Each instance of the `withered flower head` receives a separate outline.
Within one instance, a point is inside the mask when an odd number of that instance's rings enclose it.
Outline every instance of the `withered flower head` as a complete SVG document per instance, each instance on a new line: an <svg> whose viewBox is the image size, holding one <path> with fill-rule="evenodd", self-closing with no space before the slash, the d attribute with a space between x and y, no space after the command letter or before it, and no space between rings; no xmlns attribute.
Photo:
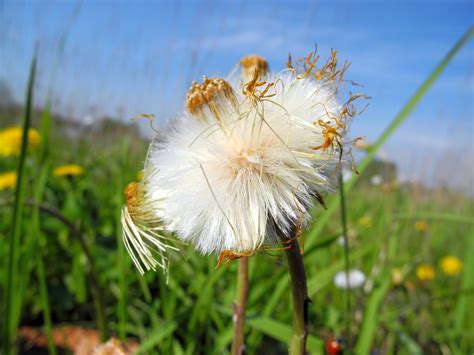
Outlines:
<svg viewBox="0 0 474 355"><path fill-rule="evenodd" d="M197 119L204 120L208 120L208 114L211 113L214 119L220 124L223 120L223 116L230 110L237 110L238 103L234 91L229 83L225 80L221 78L209 78L205 77L202 85L194 81L187 95L187 107L189 112Z"/></svg>
<svg viewBox="0 0 474 355"><path fill-rule="evenodd" d="M269 70L269 66L266 59L258 55L249 55L242 58L240 62L242 69L242 79L244 83L248 82L252 79L254 75L256 69L257 70L259 77L264 77L268 74Z"/></svg>

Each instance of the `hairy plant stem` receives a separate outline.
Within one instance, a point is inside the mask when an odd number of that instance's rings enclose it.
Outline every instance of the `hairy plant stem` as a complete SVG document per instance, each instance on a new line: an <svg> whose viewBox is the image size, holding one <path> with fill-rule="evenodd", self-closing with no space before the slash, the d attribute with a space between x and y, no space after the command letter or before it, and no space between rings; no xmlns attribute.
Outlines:
<svg viewBox="0 0 474 355"><path fill-rule="evenodd" d="M310 301L307 290L306 274L305 271L302 257L298 243L296 239L293 239L286 250L286 252L291 280L293 309L292 313L293 323L293 332L290 344L289 353L291 355L301 355L305 354L306 344L308 333L309 322L308 317L308 308Z"/></svg>
<svg viewBox="0 0 474 355"><path fill-rule="evenodd" d="M245 320L246 307L247 301L249 284L248 281L248 264L249 262L248 257L243 256L239 261L237 280L236 299L234 302L233 309L234 335L232 345L232 355L240 355L244 354L245 350L244 336Z"/></svg>

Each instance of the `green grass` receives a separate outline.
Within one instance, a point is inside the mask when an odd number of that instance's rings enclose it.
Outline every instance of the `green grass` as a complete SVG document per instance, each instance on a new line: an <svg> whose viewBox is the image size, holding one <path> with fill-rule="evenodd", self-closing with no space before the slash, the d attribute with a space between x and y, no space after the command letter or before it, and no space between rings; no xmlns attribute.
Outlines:
<svg viewBox="0 0 474 355"><path fill-rule="evenodd" d="M0 161L1 170L17 168L20 177L16 191L0 191L0 240L0 258L8 262L0 270L0 285L5 315L2 330L3 353L11 354L18 326L44 327L52 352L52 328L66 324L97 329L124 340L131 337L140 340L140 353L187 354L227 354L232 340L232 303L235 296L235 277L237 264L232 262L214 270L216 258L200 256L190 247L171 255L170 281L160 272L140 276L133 266L121 243L120 210L123 187L138 176L148 144L136 136L133 128L105 122L100 130L70 138L65 130L52 125L51 108L49 104L31 119L45 137L39 150L27 153L25 141L20 159ZM355 177L345 185L345 215L340 216L340 196L332 196L328 201L328 210L315 209L316 223L306 232L304 261L307 269L309 294L311 298L308 349L312 354L322 354L324 341L330 336L345 337L345 342L361 354L376 350L392 353L435 353L444 347L455 353L474 352L474 318L468 311L474 308L474 247L472 226L474 211L472 199L448 191L441 197L430 190L419 191L417 200L411 192L414 187L401 185L394 181L384 190L366 183L371 178L365 174L376 152L409 115L457 52L474 35L471 28L441 62L390 124L359 165L361 177ZM250 282L246 330L246 342L249 353L286 353L291 333L291 304L287 268L282 251L272 251L250 257ZM346 263L365 272L369 279L364 288L350 291L350 308L346 292L335 287L332 282L334 275L345 268ZM444 275L438 265L441 258L449 253L465 261L462 274L451 277ZM85 175L68 178L53 176L52 167L73 162L85 168ZM431 282L422 282L416 278L416 267L421 263L431 263L435 268L436 276ZM402 285L394 286L391 280L391 272L396 266L406 273ZM349 251L345 250L336 242L341 232L341 216L349 242ZM418 232L413 226L417 219L426 219L429 227L426 232ZM24 123L26 130L30 124L31 94L29 90ZM363 226L357 222L361 216L371 217L371 225ZM32 70L30 88L33 84L34 70Z"/></svg>

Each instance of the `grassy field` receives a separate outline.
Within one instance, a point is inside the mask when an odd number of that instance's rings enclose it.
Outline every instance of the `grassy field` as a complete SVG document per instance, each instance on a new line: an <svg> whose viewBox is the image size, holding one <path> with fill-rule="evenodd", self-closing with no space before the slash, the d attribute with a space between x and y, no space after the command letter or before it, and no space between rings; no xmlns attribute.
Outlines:
<svg viewBox="0 0 474 355"><path fill-rule="evenodd" d="M31 124L39 133L40 139L14 156L0 158L0 173L18 171L17 185L3 187L0 193L0 279L2 302L7 307L8 319L2 323L2 340L17 338L19 328L23 351L42 341L27 335L39 329L49 341L49 353L55 353L58 342L57 330L65 326L74 326L80 329L99 329L104 340L114 336L123 341L131 338L139 342L138 352L154 354L220 354L228 352L233 337L232 304L235 297L236 261L215 268L217 257L203 257L187 246L181 254L172 254L169 281L159 272L139 275L123 246L120 223L120 210L123 203L122 191L128 182L136 180L142 166L148 142L139 136L135 127L108 122L98 123L88 128L62 124L52 117L49 106L28 113L31 104L24 107L25 129ZM420 185L399 183L394 175L384 173L393 166L373 159L377 149L417 103L442 70L442 66L436 70L380 139L362 155L360 176L354 176L345 184L348 254L341 243L341 208L338 193L327 198L327 211L319 207L314 210L315 222L301 238L311 300L308 351L315 354L323 353L328 339L335 336L350 353L463 354L474 352L474 210L472 198L442 188L428 189ZM246 343L249 354L286 354L291 331L291 299L286 262L280 250L270 250L250 257L250 286L246 328ZM346 255L350 268L363 271L367 279L363 286L348 290L338 288L332 281L336 273L345 269ZM76 164L83 170L62 174L54 169L67 164ZM463 264L460 268L446 260L446 256L454 256ZM21 119L9 118L11 125L22 126Z"/></svg>

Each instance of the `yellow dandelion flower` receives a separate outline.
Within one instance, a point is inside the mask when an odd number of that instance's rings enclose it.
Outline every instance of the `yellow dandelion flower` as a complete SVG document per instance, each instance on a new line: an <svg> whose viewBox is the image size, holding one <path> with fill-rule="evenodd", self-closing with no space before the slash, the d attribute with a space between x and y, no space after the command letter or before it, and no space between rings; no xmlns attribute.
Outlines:
<svg viewBox="0 0 474 355"><path fill-rule="evenodd" d="M428 227L428 223L424 220L419 220L418 222L417 220L414 226L414 227L417 231L422 233L427 231Z"/></svg>
<svg viewBox="0 0 474 355"><path fill-rule="evenodd" d="M440 266L442 270L446 275L450 276L454 276L458 275L461 271L463 267L463 262L458 258L454 256L444 256L440 262Z"/></svg>
<svg viewBox="0 0 474 355"><path fill-rule="evenodd" d="M397 286L401 285L403 282L403 273L401 269L399 268L393 268L391 271L391 277L392 285Z"/></svg>
<svg viewBox="0 0 474 355"><path fill-rule="evenodd" d="M416 274L419 280L424 281L429 281L435 278L435 271L433 267L429 264L420 264L416 270Z"/></svg>
<svg viewBox="0 0 474 355"><path fill-rule="evenodd" d="M372 219L370 217L366 216L361 216L363 217L359 218L358 223L360 226L367 227L371 225L372 223Z"/></svg>
<svg viewBox="0 0 474 355"><path fill-rule="evenodd" d="M84 171L84 170L81 166L73 164L69 165L65 165L58 167L54 169L53 174L56 176L76 176L83 175Z"/></svg>
<svg viewBox="0 0 474 355"><path fill-rule="evenodd" d="M22 137L22 128L18 127L10 127L12 128L7 128L0 131L0 156L10 157L11 156L17 156L20 154ZM40 135L38 131L34 129L28 129L28 148L32 149L36 148L39 144L41 139Z"/></svg>
<svg viewBox="0 0 474 355"><path fill-rule="evenodd" d="M13 171L11 171L1 174L0 175L0 191L6 189L11 189L15 188L17 180L17 173Z"/></svg>

